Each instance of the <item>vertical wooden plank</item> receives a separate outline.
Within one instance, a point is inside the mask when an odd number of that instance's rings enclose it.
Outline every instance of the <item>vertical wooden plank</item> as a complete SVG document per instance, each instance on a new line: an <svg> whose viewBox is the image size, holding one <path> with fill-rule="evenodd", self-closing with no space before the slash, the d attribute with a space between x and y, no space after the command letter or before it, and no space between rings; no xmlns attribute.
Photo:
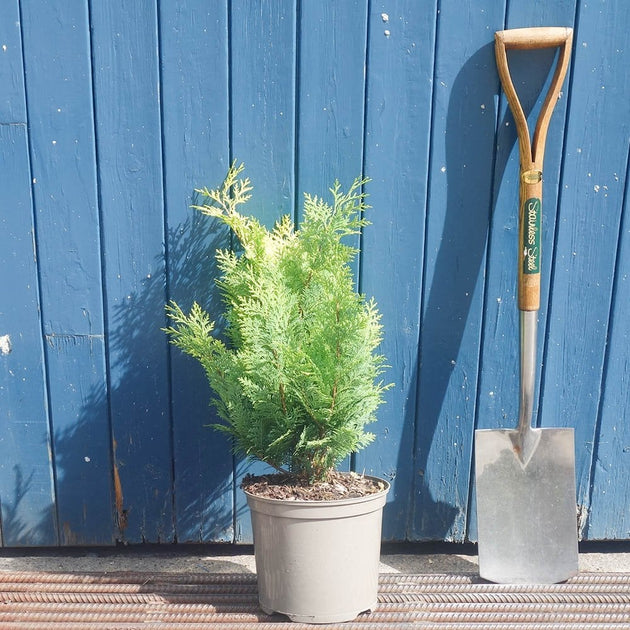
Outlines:
<svg viewBox="0 0 630 630"><path fill-rule="evenodd" d="M3 124L20 123L24 125L26 118L24 87L24 73L21 48L22 44L21 37L18 0L3 3L0 7L0 83L2 90L0 96L0 122Z"/></svg>
<svg viewBox="0 0 630 630"><path fill-rule="evenodd" d="M295 0L283 0L273 3L253 3L242 0L230 2L231 18L230 47L232 156L247 166L247 174L255 187L254 197L250 203L250 211L255 212L259 219L270 227L280 215L293 212L294 194L295 83L296 10Z"/></svg>
<svg viewBox="0 0 630 630"><path fill-rule="evenodd" d="M18 2L8 2L0 5L0 79L3 89L0 105L0 186L3 210L0 216L0 286L4 292L0 304L0 457L0 541L3 546L36 545L49 545L57 543L53 470L49 455L50 439L38 290L37 261L34 232L31 181L26 118L22 45Z"/></svg>
<svg viewBox="0 0 630 630"><path fill-rule="evenodd" d="M423 299L416 463L418 478L415 497L413 538L420 539L463 541L465 534L466 518L482 317L485 260L492 192L492 169L498 81L494 66L493 35L504 24L502 3L490 2L466 4L448 1L440 4L434 83L433 119L425 252L425 277Z"/></svg>
<svg viewBox="0 0 630 630"><path fill-rule="evenodd" d="M294 0L283 0L273 3L253 3L242 0L230 2L230 38L232 156L245 163L254 188L248 210L270 227L281 214L292 213L294 201L295 87L295 48L296 8ZM239 542L251 542L252 537L250 521L243 494L237 491L235 504L236 518L235 540ZM258 473L266 468L237 461L235 474L237 486L246 472Z"/></svg>
<svg viewBox="0 0 630 630"><path fill-rule="evenodd" d="M393 2L376 2L370 8L367 106L365 144L365 173L373 178L367 188L372 209L366 214L372 223L363 234L361 290L367 295L374 295L378 303L385 334L382 351L391 367L384 377L396 386L386 394L386 403L379 411L379 421L374 427L376 442L371 448L356 455L356 469L388 479L392 485L384 513L383 538L389 540L406 540L410 535L413 489L416 473L413 459L419 351L420 304L429 146L436 16L435 10L411 0Z"/></svg>
<svg viewBox="0 0 630 630"><path fill-rule="evenodd" d="M57 544L52 463L49 456L50 441L43 355L38 304L38 290L32 219L32 207L26 125L15 121L10 124L0 123L0 172L2 176L3 207L9 209L0 216L0 285L3 289L3 298L0 302L0 456L0 499L2 511L2 544L7 547Z"/></svg>
<svg viewBox="0 0 630 630"><path fill-rule="evenodd" d="M628 196L628 178L630 171L626 170L625 183L625 201L623 211L623 220L613 293L613 304L605 370L605 380L597 439L594 449L591 483L592 489L585 537L590 540L605 539L630 539L630 486L628 482L630 475L630 424L626 420L630 415L630 363L628 359L628 349L630 345L630 200Z"/></svg>
<svg viewBox="0 0 630 630"><path fill-rule="evenodd" d="M580 4L575 40L569 117L565 142L565 153L548 323L546 355L541 397L542 405L541 415L544 426L575 426L577 487L582 528L588 510L592 463L595 445L611 299L621 213L628 146L630 111L627 86L619 77L627 65L629 5L619 1ZM597 465L616 465L600 460Z"/></svg>
<svg viewBox="0 0 630 630"><path fill-rule="evenodd" d="M517 425L519 400L519 314L516 297L516 263L518 242L519 152L515 125L502 90L499 100L491 226L487 267L481 364L476 421L478 428L511 428ZM542 365L549 291L549 279L551 274L565 121L570 79L570 70L564 84L563 96L556 104L547 135L544 164L541 301L538 334L538 365ZM528 125L533 132L555 63L555 50L511 51L508 58L512 77L528 120ZM510 4L504 28L531 26L563 25L572 27L575 15L575 0L565 0L540 7L522 3ZM477 540L475 495L472 491L468 519L468 539ZM470 474L474 486L474 473ZM540 369L537 380L540 385Z"/></svg>
<svg viewBox="0 0 630 630"><path fill-rule="evenodd" d="M297 57L298 61L297 112L296 198L295 209L296 221L301 221L303 209L303 196L305 192L330 199L329 189L337 179L345 189L362 173L365 112L365 93L367 65L367 4L356 0L342 3L326 0L318 3L301 3L297 17L298 28ZM358 255L352 263L353 273L360 288L360 259ZM360 236L346 238L349 245L359 248ZM350 469L353 461L350 456L339 468Z"/></svg>
<svg viewBox="0 0 630 630"><path fill-rule="evenodd" d="M172 470L171 427L169 417L168 343L161 329L165 324L164 214L158 59L157 10L154 0L131 1L120 1L91 3L91 13L97 140L105 273L111 416L114 443L116 504L120 539L130 542L173 541Z"/></svg>
<svg viewBox="0 0 630 630"><path fill-rule="evenodd" d="M209 4L200 0L196 2L162 3L160 7L165 193L168 221L167 243L169 295L187 310L195 299L217 318L221 308L220 297L213 283L218 273L213 261L216 249L229 246L228 234L209 218L201 216L189 206L194 202L193 190L203 186L214 187L220 183L229 165L228 56L228 14L226 2ZM204 426L219 420L209 405L211 395L205 375L197 362L172 349L171 363L176 532L178 542L212 542L233 540L233 483L231 445L225 437Z"/></svg>
<svg viewBox="0 0 630 630"><path fill-rule="evenodd" d="M25 3L22 12L30 131L42 303L48 367L50 411L52 420L57 502L61 544L111 544L114 536L111 461L111 447L106 389L100 244L96 178L89 28L86 2L58 5Z"/></svg>
<svg viewBox="0 0 630 630"><path fill-rule="evenodd" d="M329 0L319 2L304 2L300 4L299 27L299 74L298 155L297 190L299 212L304 192L323 195L337 178L345 188L362 172L364 123L367 23L367 3L360 0L353 0L341 3Z"/></svg>

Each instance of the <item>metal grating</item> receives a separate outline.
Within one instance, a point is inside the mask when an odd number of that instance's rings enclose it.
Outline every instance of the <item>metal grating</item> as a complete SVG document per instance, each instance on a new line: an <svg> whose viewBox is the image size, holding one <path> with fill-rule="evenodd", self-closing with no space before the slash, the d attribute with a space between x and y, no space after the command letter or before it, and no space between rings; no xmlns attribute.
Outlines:
<svg viewBox="0 0 630 630"><path fill-rule="evenodd" d="M0 628L8 630L86 630L177 629L196 630L299 629L313 626L290 622L280 615L268 616L258 609L255 574L115 573L90 573L2 572L0 576ZM436 628L444 630L573 630L601 630L630 628L630 573L593 574L584 573L561 585L500 585L483 582L475 575L423 575L381 574L378 607L347 624L334 624L347 630L370 630L414 628Z"/></svg>

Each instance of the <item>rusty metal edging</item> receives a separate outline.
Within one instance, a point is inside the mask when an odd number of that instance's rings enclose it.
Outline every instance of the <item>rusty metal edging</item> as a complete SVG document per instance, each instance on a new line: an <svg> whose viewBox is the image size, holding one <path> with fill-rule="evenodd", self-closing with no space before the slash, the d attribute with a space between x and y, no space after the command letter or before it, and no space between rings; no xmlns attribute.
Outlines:
<svg viewBox="0 0 630 630"><path fill-rule="evenodd" d="M92 573L0 572L0 627L7 630L76 630L182 629L257 630L288 628L298 630L314 627L308 624L290 623L281 615L267 616L257 606L256 576L249 574L120 573ZM500 585L483 582L475 575L421 575L387 574L380 577L379 604L375 610L339 627L345 630L373 630L415 628L436 628L444 630L497 630L509 624L510 630L607 630L630 627L630 574L580 574L565 584L543 585Z"/></svg>

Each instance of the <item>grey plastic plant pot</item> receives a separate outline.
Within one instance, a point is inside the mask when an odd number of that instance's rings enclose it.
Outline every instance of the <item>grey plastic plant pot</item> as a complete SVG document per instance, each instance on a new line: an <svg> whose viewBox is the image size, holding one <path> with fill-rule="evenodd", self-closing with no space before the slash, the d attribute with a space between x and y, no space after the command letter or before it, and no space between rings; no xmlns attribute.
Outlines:
<svg viewBox="0 0 630 630"><path fill-rule="evenodd" d="M251 513L260 607L268 614L275 612L287 615L292 621L319 624L350 621L362 612L372 609L377 602L382 516L389 484L379 479L385 485L385 489L375 494L363 497L333 501L301 501L260 498L246 492Z"/></svg>

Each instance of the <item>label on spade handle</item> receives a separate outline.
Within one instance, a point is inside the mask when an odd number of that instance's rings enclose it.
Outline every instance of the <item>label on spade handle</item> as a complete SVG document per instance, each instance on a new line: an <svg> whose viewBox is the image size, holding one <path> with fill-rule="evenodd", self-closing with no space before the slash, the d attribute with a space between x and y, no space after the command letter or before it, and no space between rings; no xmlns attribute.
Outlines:
<svg viewBox="0 0 630 630"><path fill-rule="evenodd" d="M523 230L523 252L522 273L526 275L536 274L540 273L540 248L541 218L541 198L532 197L527 199L524 203L523 212L524 229Z"/></svg>

